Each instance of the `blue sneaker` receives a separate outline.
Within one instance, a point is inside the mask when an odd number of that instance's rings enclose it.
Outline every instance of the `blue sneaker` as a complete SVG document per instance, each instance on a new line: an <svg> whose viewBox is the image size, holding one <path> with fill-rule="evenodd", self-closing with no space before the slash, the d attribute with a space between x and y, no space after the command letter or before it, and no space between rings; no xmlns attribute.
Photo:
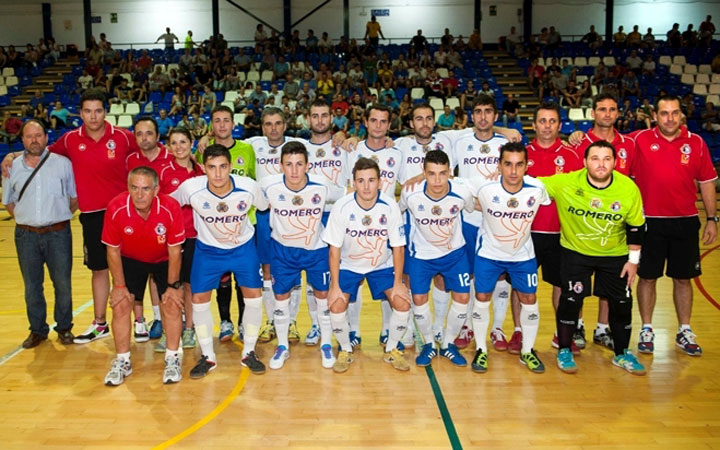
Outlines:
<svg viewBox="0 0 720 450"><path fill-rule="evenodd" d="M458 347L453 344L448 344L448 347L444 349L440 349L440 356L447 358L450 362L456 366L461 367L466 367L467 363L464 357L460 353Z"/></svg>
<svg viewBox="0 0 720 450"><path fill-rule="evenodd" d="M612 360L612 364L616 366L624 369L630 373L634 375L645 375L646 371L645 367L641 364L639 362L635 356L626 349L625 349L623 354L615 356Z"/></svg>
<svg viewBox="0 0 720 450"><path fill-rule="evenodd" d="M350 343L353 348L360 347L361 345L362 340L361 336L357 335L355 331L350 331L349 333L349 337Z"/></svg>
<svg viewBox="0 0 720 450"><path fill-rule="evenodd" d="M163 330L162 324L161 320L154 320L151 326L149 333L149 338L152 339L158 339L162 336Z"/></svg>
<svg viewBox="0 0 720 450"><path fill-rule="evenodd" d="M384 330L380 335L379 337L379 341L382 346L385 346L387 342L389 335L389 334L388 330ZM397 346L396 348L401 351L405 351L405 345L400 341L398 341ZM351 343L352 341L352 336L351 338Z"/></svg>
<svg viewBox="0 0 720 450"><path fill-rule="evenodd" d="M415 361L417 366L424 367L430 366L433 358L437 357L437 352L432 342L424 344L421 349L420 354L417 356Z"/></svg>
<svg viewBox="0 0 720 450"><path fill-rule="evenodd" d="M557 364L560 370L566 373L572 374L577 372L578 368L574 360L573 354L570 349L564 348L559 351L557 358Z"/></svg>
<svg viewBox="0 0 720 450"><path fill-rule="evenodd" d="M651 354L654 352L654 338L655 336L652 328L647 327L643 327L641 330L638 345L638 350L640 353Z"/></svg>
<svg viewBox="0 0 720 450"><path fill-rule="evenodd" d="M220 330L218 338L220 342L226 342L232 340L234 329L233 323L229 321L223 320L220 325Z"/></svg>

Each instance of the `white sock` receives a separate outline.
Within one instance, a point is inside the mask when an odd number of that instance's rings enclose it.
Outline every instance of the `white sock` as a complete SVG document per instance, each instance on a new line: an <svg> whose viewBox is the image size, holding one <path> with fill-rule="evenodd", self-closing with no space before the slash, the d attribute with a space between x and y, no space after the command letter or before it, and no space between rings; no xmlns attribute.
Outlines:
<svg viewBox="0 0 720 450"><path fill-rule="evenodd" d="M277 338L278 346L284 346L289 349L288 335L288 331L290 320L289 314L290 314L290 300L275 300L275 307L273 311L273 317Z"/></svg>
<svg viewBox="0 0 720 450"><path fill-rule="evenodd" d="M487 352L486 336L490 320L489 314L490 302L481 302L475 299L474 303L474 307L472 315L472 322L475 338L476 350L480 349L484 352Z"/></svg>
<svg viewBox="0 0 720 450"><path fill-rule="evenodd" d="M399 341L407 331L408 320L410 313L409 311L398 311L392 308L392 311L389 326L389 334L385 349L386 353L396 348Z"/></svg>
<svg viewBox="0 0 720 450"><path fill-rule="evenodd" d="M493 322L492 329L502 329L508 308L510 295L510 285L505 279L497 282L492 296L493 316Z"/></svg>
<svg viewBox="0 0 720 450"><path fill-rule="evenodd" d="M421 306L413 305L413 313L416 324L425 344L434 342L434 332L431 318L431 314L429 302Z"/></svg>
<svg viewBox="0 0 720 450"><path fill-rule="evenodd" d="M289 306L289 318L290 322L296 322L301 300L301 292L302 294L301 285L292 289L290 293Z"/></svg>
<svg viewBox="0 0 720 450"><path fill-rule="evenodd" d="M602 332L603 332L609 328L609 324L602 323L598 322L596 326L596 330Z"/></svg>
<svg viewBox="0 0 720 450"><path fill-rule="evenodd" d="M342 351L352 352L352 348L350 344L349 333L349 327L347 317L347 312L335 313L330 312L329 314L332 328L334 334Z"/></svg>
<svg viewBox="0 0 720 450"><path fill-rule="evenodd" d="M130 361L130 357L131 353L129 352L125 352L127 353L117 353L117 359L119 359L123 361Z"/></svg>
<svg viewBox="0 0 720 450"><path fill-rule="evenodd" d="M159 305L153 305L152 307L154 318L154 320L159 321L161 321L161 316L160 309Z"/></svg>
<svg viewBox="0 0 720 450"><path fill-rule="evenodd" d="M579 328L584 327L584 322L583 318L579 318L577 324L577 329L581 329Z"/></svg>
<svg viewBox="0 0 720 450"><path fill-rule="evenodd" d="M216 362L216 356L214 350L212 337L213 327L213 319L212 314L210 311L210 302L206 303L198 304L193 303L193 319L198 340L202 353L205 356L211 361Z"/></svg>
<svg viewBox="0 0 720 450"><path fill-rule="evenodd" d="M643 323L642 328L648 328L652 329L652 324L650 323Z"/></svg>
<svg viewBox="0 0 720 450"><path fill-rule="evenodd" d="M450 300L450 293L433 286L432 295L434 314L434 320L432 324L432 328L433 334L443 331Z"/></svg>
<svg viewBox="0 0 720 450"><path fill-rule="evenodd" d="M388 300L381 301L382 323L382 332L384 333L385 330L389 330L390 325L390 321L392 313L392 308Z"/></svg>
<svg viewBox="0 0 720 450"><path fill-rule="evenodd" d="M271 280L263 280L262 296L262 300L264 305L267 321L272 321L273 317L273 312L275 301L274 293Z"/></svg>
<svg viewBox="0 0 720 450"><path fill-rule="evenodd" d="M443 338L442 348L446 348L454 341L461 329L467 318L467 305L452 301L449 309L445 331Z"/></svg>
<svg viewBox="0 0 720 450"><path fill-rule="evenodd" d="M178 350L174 351L167 349L166 350L165 355L165 359L176 357L178 357L179 352Z"/></svg>
<svg viewBox="0 0 720 450"><path fill-rule="evenodd" d="M328 299L315 299L317 307L316 314L316 319L319 318L319 324L321 335L321 345L332 345L332 327L330 319L330 313L328 307Z"/></svg>
<svg viewBox="0 0 720 450"><path fill-rule="evenodd" d="M689 324L680 324L678 333L679 332L681 332L685 330L691 330L691 328Z"/></svg>
<svg viewBox="0 0 720 450"><path fill-rule="evenodd" d="M260 326L262 322L263 297L251 298L244 298L245 306L242 319L244 332L243 349L242 357L244 357L249 353L254 350L257 342Z"/></svg>
<svg viewBox="0 0 720 450"><path fill-rule="evenodd" d="M530 353L534 345L539 326L539 307L537 303L531 305L521 304L520 320L523 336L521 353Z"/></svg>
<svg viewBox="0 0 720 450"><path fill-rule="evenodd" d="M363 301L362 290L362 284L358 289L356 296L356 301L352 303L349 303L347 313L348 314L350 331L355 332L357 336L360 336L360 315Z"/></svg>
<svg viewBox="0 0 720 450"><path fill-rule="evenodd" d="M308 309L309 314L311 321L312 326L318 326L318 307L316 298L314 294L313 286L307 285L308 288L306 292L306 298ZM327 310L327 304L325 308Z"/></svg>

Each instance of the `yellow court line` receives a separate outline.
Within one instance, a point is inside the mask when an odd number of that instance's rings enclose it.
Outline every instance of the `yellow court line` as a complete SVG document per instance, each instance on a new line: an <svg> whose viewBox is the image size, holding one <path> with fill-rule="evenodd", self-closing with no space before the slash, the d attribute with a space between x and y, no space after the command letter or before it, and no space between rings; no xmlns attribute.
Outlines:
<svg viewBox="0 0 720 450"><path fill-rule="evenodd" d="M245 385L250 374L250 370L244 366L237 383L229 395L213 410L197 422L185 430L168 440L154 447L154 450L165 449L179 442L197 431L211 421L230 405L241 392Z"/></svg>

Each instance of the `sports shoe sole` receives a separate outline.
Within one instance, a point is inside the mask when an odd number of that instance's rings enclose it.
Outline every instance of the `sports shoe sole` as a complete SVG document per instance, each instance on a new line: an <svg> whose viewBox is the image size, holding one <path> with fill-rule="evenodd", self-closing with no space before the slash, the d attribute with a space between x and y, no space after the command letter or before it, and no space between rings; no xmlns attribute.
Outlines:
<svg viewBox="0 0 720 450"><path fill-rule="evenodd" d="M685 350L684 346L678 343L676 343L676 347L678 348L684 353L689 356L696 356L694 357L702 356L702 351L696 352L695 353Z"/></svg>
<svg viewBox="0 0 720 450"><path fill-rule="evenodd" d="M524 360L520 359L520 363L526 367L527 367L530 372L537 374L541 374L545 373L545 369L544 367L541 369L534 369L530 368Z"/></svg>
<svg viewBox="0 0 720 450"><path fill-rule="evenodd" d="M79 337L77 337L72 341L76 344L84 344L109 337L110 337L110 333L109 332L107 333L101 334L92 338L88 338L82 339Z"/></svg>
<svg viewBox="0 0 720 450"><path fill-rule="evenodd" d="M633 375L639 376L643 376L646 375L646 370L640 371L629 370L624 367L616 362L614 358L611 361L613 365L614 366L624 370L629 373Z"/></svg>
<svg viewBox="0 0 720 450"><path fill-rule="evenodd" d="M287 350L281 358L277 358L273 357L268 364L268 367L271 369L278 370L282 368L287 360L288 358L289 360L290 354Z"/></svg>

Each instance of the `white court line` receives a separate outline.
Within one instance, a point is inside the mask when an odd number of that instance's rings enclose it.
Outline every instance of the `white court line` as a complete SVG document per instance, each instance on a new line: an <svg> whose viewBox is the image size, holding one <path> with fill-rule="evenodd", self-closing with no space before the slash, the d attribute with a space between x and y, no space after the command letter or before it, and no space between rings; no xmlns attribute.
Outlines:
<svg viewBox="0 0 720 450"><path fill-rule="evenodd" d="M22 346L18 346L18 347L9 352L0 358L0 366L4 365L8 361L24 350L26 350ZM75 317L81 313L93 304L93 300L91 299L73 311L73 317ZM53 327L57 325L55 322L48 327L52 330Z"/></svg>

